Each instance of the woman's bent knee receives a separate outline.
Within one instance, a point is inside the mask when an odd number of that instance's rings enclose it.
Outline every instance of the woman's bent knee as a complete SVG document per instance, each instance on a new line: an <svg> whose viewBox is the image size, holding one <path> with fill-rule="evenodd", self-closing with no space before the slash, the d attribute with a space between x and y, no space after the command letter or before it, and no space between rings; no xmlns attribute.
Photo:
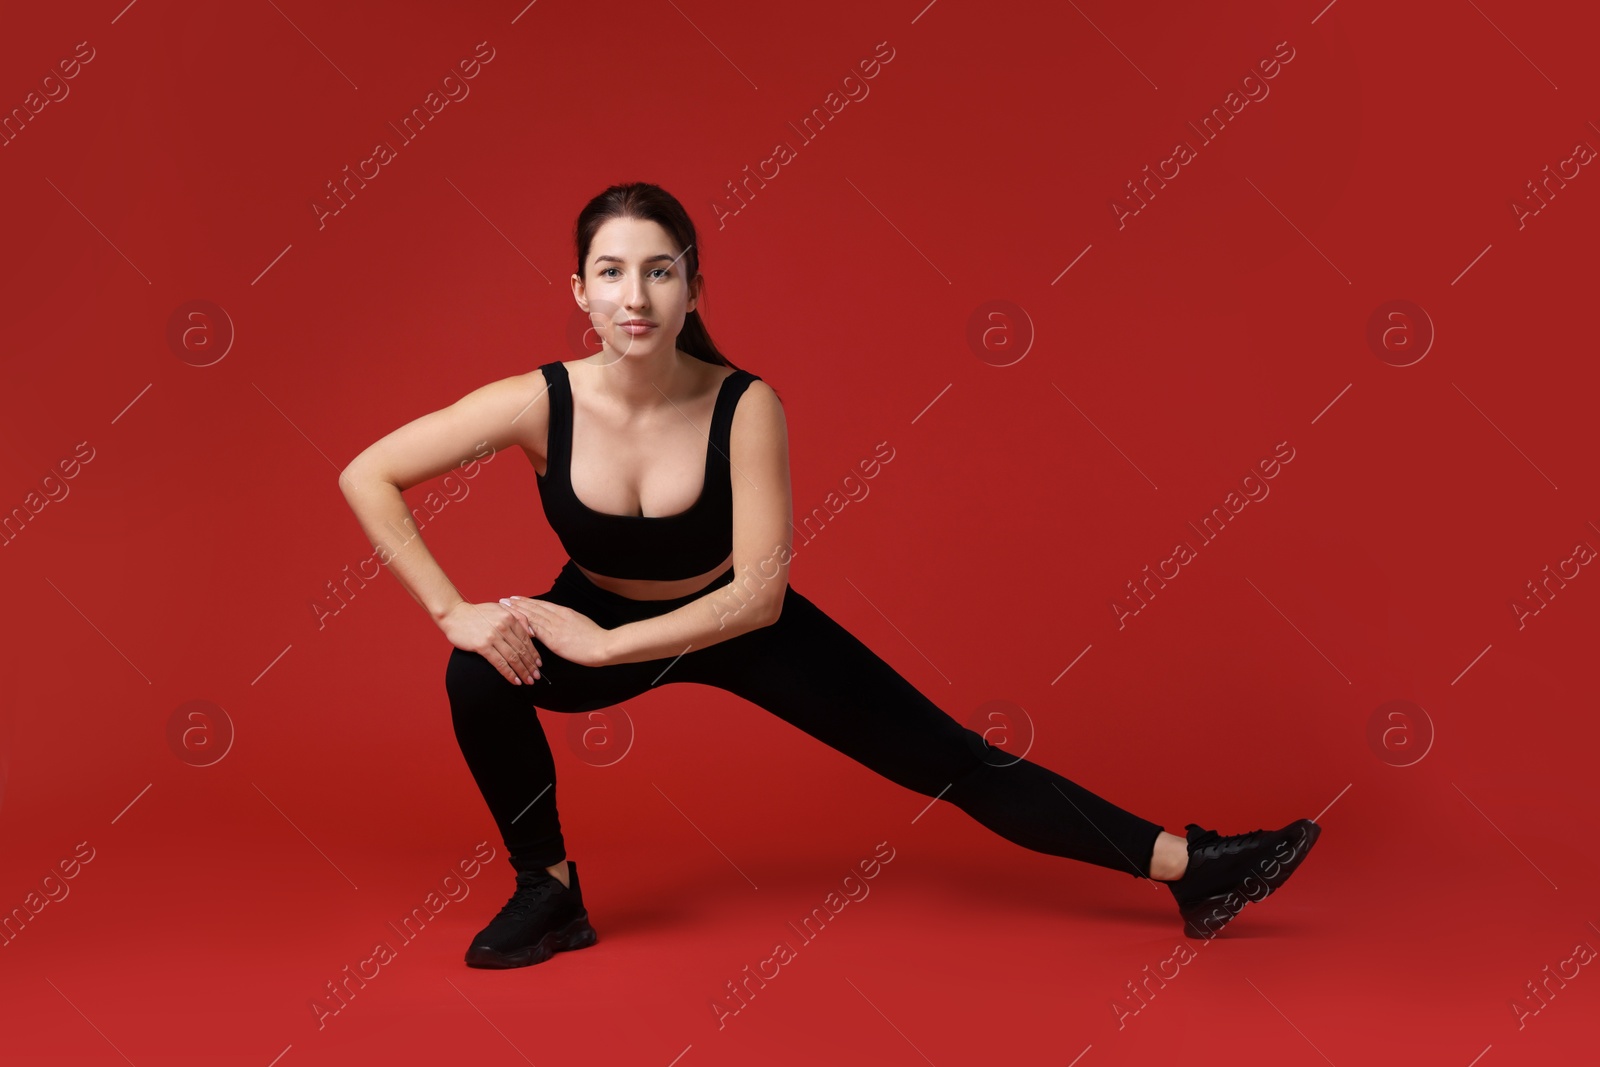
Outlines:
<svg viewBox="0 0 1600 1067"><path fill-rule="evenodd" d="M595 667L573 664L538 644L543 664L540 675L532 685L511 682L482 654L454 648L446 669L446 689L452 707L458 715L484 711L540 709L565 714L598 710L631 698L647 687L636 672L623 669L629 666Z"/></svg>
<svg viewBox="0 0 1600 1067"><path fill-rule="evenodd" d="M481 654L454 647L447 663L445 682L448 697L454 706L461 707L504 698L503 691L518 688L508 680Z"/></svg>

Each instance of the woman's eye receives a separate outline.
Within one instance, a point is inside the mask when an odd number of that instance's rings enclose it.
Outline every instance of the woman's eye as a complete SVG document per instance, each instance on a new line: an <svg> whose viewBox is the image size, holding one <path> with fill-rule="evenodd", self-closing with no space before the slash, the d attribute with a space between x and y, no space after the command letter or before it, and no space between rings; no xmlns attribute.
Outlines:
<svg viewBox="0 0 1600 1067"><path fill-rule="evenodd" d="M670 276L670 268L656 268L650 273L655 274L659 274L663 277ZM605 268L600 273L603 278L612 272L619 270L616 268Z"/></svg>

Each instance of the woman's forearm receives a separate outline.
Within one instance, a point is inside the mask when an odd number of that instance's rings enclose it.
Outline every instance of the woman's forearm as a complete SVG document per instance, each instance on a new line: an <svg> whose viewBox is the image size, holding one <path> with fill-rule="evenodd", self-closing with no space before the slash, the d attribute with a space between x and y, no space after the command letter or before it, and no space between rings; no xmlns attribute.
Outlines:
<svg viewBox="0 0 1600 1067"><path fill-rule="evenodd" d="M657 616L623 624L607 632L606 663L629 663L676 656L684 652L713 645L775 622L781 605L783 591L776 581L763 582L753 578L748 583L736 579L676 609Z"/></svg>
<svg viewBox="0 0 1600 1067"><path fill-rule="evenodd" d="M367 474L354 462L340 474L340 488L377 554L379 563L389 569L410 595L438 622L454 607L465 601L425 545L399 488L391 482Z"/></svg>

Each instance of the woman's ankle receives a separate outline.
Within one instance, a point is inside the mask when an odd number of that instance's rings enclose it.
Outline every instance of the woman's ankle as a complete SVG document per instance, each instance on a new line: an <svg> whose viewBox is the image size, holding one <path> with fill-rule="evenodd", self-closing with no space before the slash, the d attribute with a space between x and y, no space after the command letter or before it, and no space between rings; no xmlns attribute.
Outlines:
<svg viewBox="0 0 1600 1067"><path fill-rule="evenodd" d="M1186 838L1163 831L1158 836L1154 844L1150 867L1150 877L1155 880L1168 881L1175 881L1181 878L1186 871L1188 857L1187 842Z"/></svg>

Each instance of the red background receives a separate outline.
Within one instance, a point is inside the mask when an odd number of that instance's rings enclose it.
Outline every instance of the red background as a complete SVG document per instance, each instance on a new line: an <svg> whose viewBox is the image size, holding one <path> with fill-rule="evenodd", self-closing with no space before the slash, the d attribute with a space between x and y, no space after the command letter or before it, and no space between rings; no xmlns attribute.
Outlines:
<svg viewBox="0 0 1600 1067"><path fill-rule="evenodd" d="M1597 579L1586 566L1519 629L1513 598L1600 534L1592 434L1592 260L1600 191L1586 166L1521 225L1511 204L1580 142L1599 146L1592 23L1568 5L1151 5L687 4L212 4L117 1L10 11L0 42L0 106L10 113L85 39L95 56L0 152L7 216L0 500L9 513L85 440L94 456L0 551L8 623L0 786L0 909L19 908L81 841L94 855L1 950L6 1060L59 1063L1033 1063L1197 1062L1534 1064L1592 1047L1600 980L1585 968L1535 1006L1526 986L1600 938L1592 849ZM589 196L628 180L656 181L680 198L698 223L712 337L785 398L797 519L851 487L857 496L798 550L790 580L960 720L1003 700L1035 759L1174 831L1193 820L1229 833L1319 815L1326 834L1292 885L1207 945L1135 1015L1112 1007L1184 940L1165 889L1013 846L952 808L898 788L726 692L665 686L597 722L633 746L606 767L544 712L560 768L564 826L601 944L519 972L473 972L460 954L512 888L499 838L454 744L442 680L450 646L396 581L380 575L319 629L312 602L371 549L336 486L337 469L382 434L486 382L570 357L572 222ZM544 591L563 559L523 456L502 455L424 529L425 541L470 600ZM322 228L309 205L484 40L495 50L469 88ZM896 859L724 1027L709 1005L883 840ZM1295 458L1123 628L1109 605L1284 440ZM495 858L321 1029L311 1003L483 840ZM1373 313L1393 299L1420 306L1437 335L1420 361L1367 341ZM173 315L193 299L220 307L236 334L224 358L168 342ZM1189 130L1282 43L1294 53L1212 144ZM790 129L886 41L895 54L812 143ZM1183 137L1197 156L1120 228L1110 203ZM719 228L715 204L782 139L797 155ZM174 715L195 699L220 707L198 736L172 741ZM979 307L998 299L1014 311L976 348L968 342ZM1396 699L1423 709L1375 742L1372 717ZM882 440L895 454L870 483L846 481Z"/></svg>

